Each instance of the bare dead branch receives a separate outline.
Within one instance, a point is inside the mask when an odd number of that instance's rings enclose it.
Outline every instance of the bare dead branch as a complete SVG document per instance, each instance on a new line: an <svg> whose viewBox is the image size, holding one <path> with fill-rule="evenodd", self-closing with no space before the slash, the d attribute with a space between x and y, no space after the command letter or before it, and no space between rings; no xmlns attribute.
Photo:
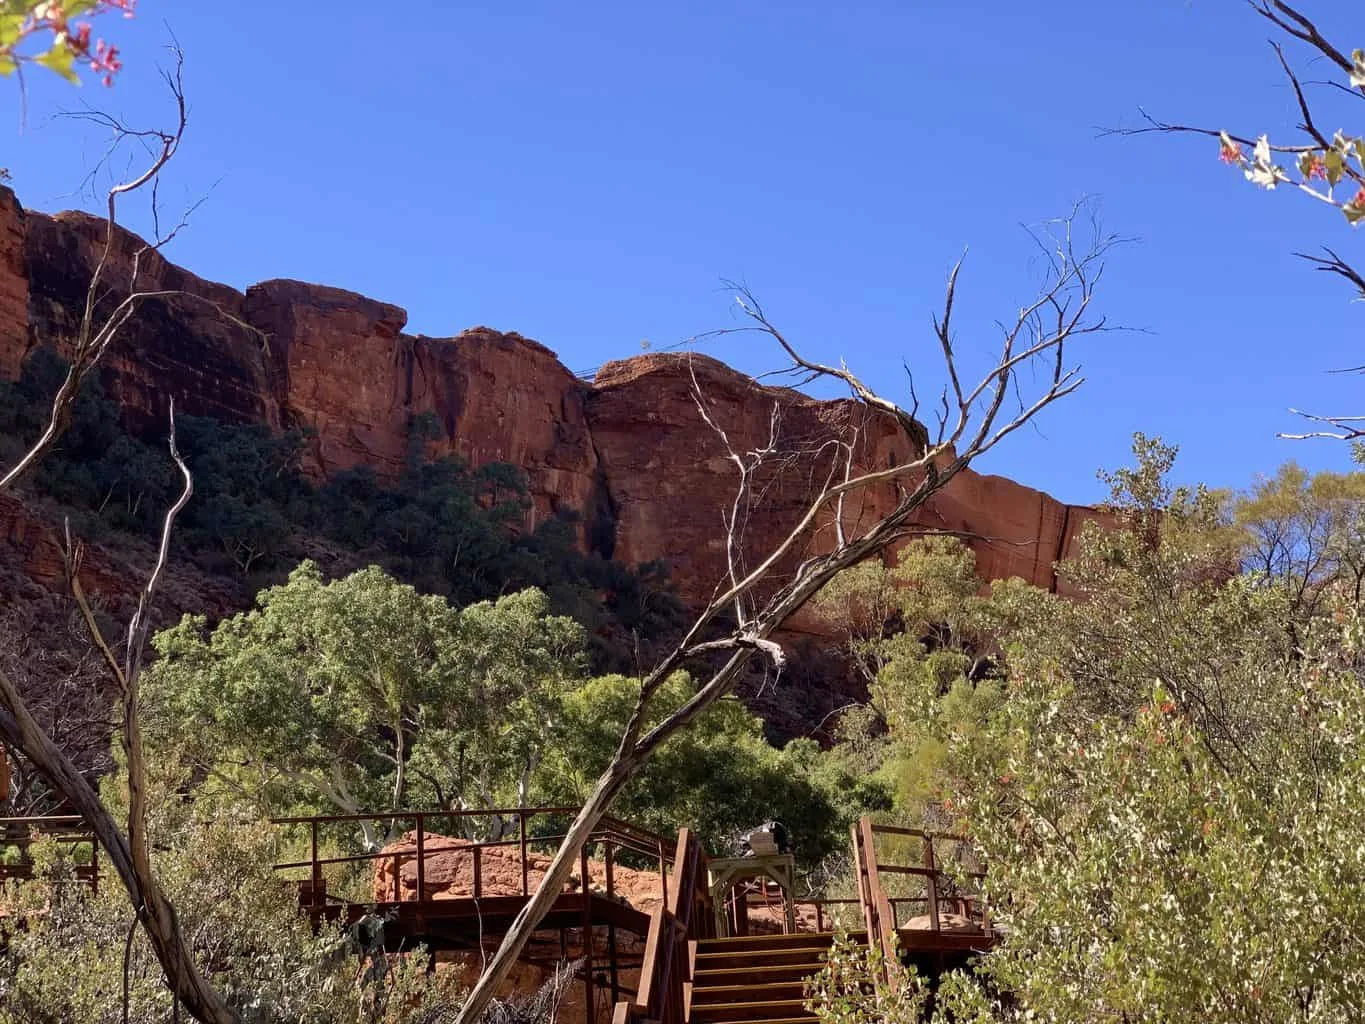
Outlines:
<svg viewBox="0 0 1365 1024"><path fill-rule="evenodd" d="M1288 34L1314 47L1340 68L1349 74L1353 68L1352 62L1323 36L1313 22L1294 8L1280 0L1247 0L1253 9Z"/></svg>
<svg viewBox="0 0 1365 1024"><path fill-rule="evenodd" d="M1338 275L1354 285L1358 290L1361 297L1365 299L1365 274L1357 270L1340 257L1335 251L1328 247L1323 247L1327 254L1327 258L1319 257L1301 253L1295 253L1296 256L1314 265L1315 269Z"/></svg>
<svg viewBox="0 0 1365 1024"><path fill-rule="evenodd" d="M1250 148L1257 144L1257 139L1245 135L1176 123L1165 122L1155 118L1139 106L1139 115L1147 122L1147 126L1138 128L1107 128L1099 130L1099 137L1131 137L1152 134L1192 134L1218 139L1224 134L1240 145ZM1270 144L1271 152L1296 155L1313 151L1316 147L1312 145L1299 145L1291 146Z"/></svg>
<svg viewBox="0 0 1365 1024"><path fill-rule="evenodd" d="M992 366L967 389L949 327L961 261L951 271L943 313L932 321L935 348L946 378L936 440L907 410L874 391L844 364L832 365L808 359L774 324L750 292L737 286L736 303L751 325L709 336L747 331L766 335L790 363L783 371L806 383L827 379L842 383L869 415L882 416L898 427L916 455L897 465L860 467L855 459L858 430L838 440L821 486L784 536L749 564L740 551L741 513L754 494L754 471L777 453L776 427L765 445L746 454L717 419L693 374L693 396L701 418L717 437L738 474L735 499L722 517L727 533L727 585L720 587L678 644L641 681L636 703L613 757L575 819L537 889L518 916L460 1012L459 1024L476 1023L569 877L583 844L617 795L662 744L729 693L756 651L765 654L780 671L784 656L771 635L840 572L886 549L911 527L910 518L963 468L1082 383L1077 367L1065 368L1062 352L1068 341L1107 329L1089 310L1107 251L1117 240L1098 233L1082 249L1071 231L1078 207L1050 237L1048 275L1039 293L1006 328ZM708 675L689 700L645 732L652 701L664 679L700 655L731 652L722 666ZM859 533L848 529L842 516L844 498L880 484L894 484L899 501ZM1015 373L1041 359L1047 367L1046 382L1011 414L1003 412L1005 396L1014 393ZM831 550L805 557L790 575L784 568L807 549L814 532L832 511L836 521ZM706 638L725 610L737 609L735 626L725 637ZM1044 327L1041 311L1052 311L1053 321ZM784 582L763 596L780 577Z"/></svg>
<svg viewBox="0 0 1365 1024"><path fill-rule="evenodd" d="M1293 440L1318 439L1328 439L1342 441L1352 441L1365 437L1365 416L1325 416L1314 414L1291 408L1290 413L1312 422L1326 424L1335 429L1328 431L1314 431L1296 434L1290 433L1279 433L1276 437Z"/></svg>
<svg viewBox="0 0 1365 1024"><path fill-rule="evenodd" d="M20 751L91 828L122 882L163 971L177 1006L183 1005L196 1019L213 1024L237 1024L238 1018L196 965L173 908L153 874L146 824L145 762L140 731L139 682L150 625L151 609L168 560L170 540L177 516L192 495L192 480L175 444L174 408L171 404L170 454L185 480L185 488L164 519L156 564L142 590L137 611L130 622L122 665L103 635L91 605L80 584L81 546L66 533L65 558L72 594L91 637L120 689L130 819L123 829L67 755L34 718L18 688L4 671L0 671L0 741ZM186 221L134 251L128 292L105 316L98 313L109 297L105 282L118 236L118 206L120 199L151 186L154 200L160 173L177 152L187 124L186 103L182 82L183 54L174 47L175 68L164 75L178 112L174 130L152 133L157 147L149 165L134 177L113 186L108 192L104 245L89 284L68 371L52 402L49 424L38 439L10 470L0 475L0 493L12 487L49 452L64 431L83 386L140 305L148 299L186 297L215 305L209 300L178 291L138 289L143 259L174 239ZM116 130L126 130L111 118Z"/></svg>

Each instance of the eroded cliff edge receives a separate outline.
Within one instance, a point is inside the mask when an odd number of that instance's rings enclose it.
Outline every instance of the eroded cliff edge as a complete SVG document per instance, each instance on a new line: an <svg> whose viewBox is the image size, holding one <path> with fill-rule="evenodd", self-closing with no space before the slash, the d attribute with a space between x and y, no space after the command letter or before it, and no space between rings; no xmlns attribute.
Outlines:
<svg viewBox="0 0 1365 1024"><path fill-rule="evenodd" d="M517 334L477 327L447 339L409 335L403 309L339 289L287 280L266 281L242 291L208 282L152 253L143 257L144 286L190 293L196 300L148 301L123 333L105 368L105 387L131 423L162 421L170 397L180 410L230 421L311 428L307 470L317 477L362 464L388 475L402 467L414 416L439 425L431 454L455 453L472 463L511 462L526 471L537 517L572 508L582 515L584 545L624 562L665 561L684 601L707 599L726 569L721 517L733 494L734 476L717 436L702 421L691 393L694 377L737 447L764 442L777 406L783 446L808 446L856 424L860 430L859 461L872 466L913 457L908 438L851 402L815 400L791 391L765 387L710 358L655 354L609 363L591 380L576 379L549 348ZM82 213L26 213L11 192L0 188L0 376L14 379L28 354L43 345L69 346L103 237L103 221ZM1068 506L1011 479L962 472L922 513L921 524L975 535L979 571L985 579L1019 576L1045 589L1056 587L1052 563L1070 552L1082 523L1098 515L1092 508ZM758 546L787 527L812 493L811 473L775 473L749 535ZM20 525L20 512L10 504L0 554L13 567L29 562L31 580L59 584L45 557L34 565L37 524ZM109 280L126 287L132 253L142 244L134 235L120 233ZM871 491L853 516L873 517L895 500L893 490ZM795 628L819 635L820 623L803 617Z"/></svg>

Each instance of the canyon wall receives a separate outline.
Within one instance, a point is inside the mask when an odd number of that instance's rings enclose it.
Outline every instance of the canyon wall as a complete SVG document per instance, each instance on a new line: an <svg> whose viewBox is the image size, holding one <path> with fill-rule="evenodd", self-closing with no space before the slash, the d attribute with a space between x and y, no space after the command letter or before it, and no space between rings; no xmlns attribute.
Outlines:
<svg viewBox="0 0 1365 1024"><path fill-rule="evenodd" d="M775 437L782 453L815 452L830 438L857 429L856 462L863 467L891 465L914 457L913 442L889 420L848 401L820 401L790 390L765 387L708 357L657 353L606 364L591 382L574 377L547 347L519 335L478 327L446 339L408 335L402 308L338 289L278 279L238 290L200 279L150 251L142 256L141 287L184 293L176 299L145 301L111 352L104 371L105 386L133 425L164 421L170 398L181 411L239 422L311 429L306 469L316 477L363 464L389 476L401 469L413 419L421 415L437 427L429 452L456 454L476 465L494 461L515 463L527 472L535 518L573 509L582 516L583 544L625 562L665 561L685 601L703 601L725 575L727 560L721 520L734 495L735 471L716 432L704 422L692 394L695 379L711 416L738 449L752 449ZM0 189L0 376L15 379L27 355L45 344L69 351L88 281L103 248L104 222L88 215L26 213L9 190ZM1044 588L1056 587L1052 563L1069 552L1081 525L1098 514L1092 509L1065 505L1014 480L964 471L920 513L921 525L969 533L983 579L1020 576ZM831 456L828 452L783 462L763 477L763 503L748 520L747 540L754 551L781 534L803 509ZM893 487L874 488L844 510L850 530L895 504ZM115 293L129 285L133 255L144 243L121 231L107 273ZM799 557L827 546L833 525L824 522ZM795 628L819 635L820 623L806 618ZM16 541L18 515L11 509L8 539ZM42 581L53 577L49 566L33 573ZM29 532L25 556L38 555Z"/></svg>

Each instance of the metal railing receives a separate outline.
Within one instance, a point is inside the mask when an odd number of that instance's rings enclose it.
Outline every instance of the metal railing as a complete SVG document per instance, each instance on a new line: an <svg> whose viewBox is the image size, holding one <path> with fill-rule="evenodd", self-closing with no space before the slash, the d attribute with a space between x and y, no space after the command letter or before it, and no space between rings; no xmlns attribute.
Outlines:
<svg viewBox="0 0 1365 1024"><path fill-rule="evenodd" d="M577 813L577 807L467 809L463 810L400 811L371 814L339 814L272 818L272 825L307 829L308 858L274 864L276 872L308 870L300 888L301 904L312 910L339 903L426 902L433 896L427 883L428 862L438 855L458 869L462 861L469 864L468 896L479 900L487 895L518 896L518 892L485 892L483 867L491 851L514 850L521 897L532 892L533 848L555 847L566 837L563 832L536 831L532 826L536 819L560 819ZM591 887L589 852L594 846L603 850L605 894L615 899L615 869L620 853L630 854L657 867L662 901L668 898L668 870L672 862L671 844L663 836L613 818L605 818L591 834L580 858L580 883L585 894ZM391 890L370 901L348 901L328 892L325 869L386 861L392 865ZM321 848L324 828L336 825L357 826L383 824L387 833L396 825L412 824L410 842L392 841L380 850L324 856ZM460 838L463 824L481 820L515 821L515 838L473 841ZM411 890L404 885L404 866L413 865Z"/></svg>
<svg viewBox="0 0 1365 1024"><path fill-rule="evenodd" d="M89 863L83 864L77 863L72 868L72 877L78 882L88 885L94 893L98 891L100 870L99 846L92 831L85 824L80 816L38 816L0 818L0 884L13 880L28 880L34 878L35 866L30 852L34 842L51 841L63 846L88 846L90 853ZM10 851L17 851L17 859L11 860Z"/></svg>
<svg viewBox="0 0 1365 1024"><path fill-rule="evenodd" d="M712 937L714 924L707 872L707 859L699 842L687 828L679 833L674 857L675 883L670 898L652 912L641 970L641 983L635 1000L624 1000L616 1003L612 1024L683 1024L688 1015L688 1002L697 940Z"/></svg>
<svg viewBox="0 0 1365 1024"><path fill-rule="evenodd" d="M858 888L869 945L880 948L889 971L897 962L897 940L902 930L943 934L945 909L957 916L950 931L991 933L989 909L983 892L960 892L953 876L977 883L987 875L983 869L962 867L951 874L944 870L944 863L935 851L935 845L953 844L957 852L973 851L966 836L878 824L863 816L851 831ZM877 852L878 836L889 836L918 841L920 848L920 864L883 863ZM888 894L882 875L922 878L923 894L893 896ZM904 904L921 904L928 927L902 925L899 912Z"/></svg>

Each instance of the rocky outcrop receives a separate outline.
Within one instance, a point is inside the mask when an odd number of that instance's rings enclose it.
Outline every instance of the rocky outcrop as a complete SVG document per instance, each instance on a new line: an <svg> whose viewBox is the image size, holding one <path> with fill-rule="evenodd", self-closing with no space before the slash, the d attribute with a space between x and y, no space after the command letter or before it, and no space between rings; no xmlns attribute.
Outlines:
<svg viewBox="0 0 1365 1024"><path fill-rule="evenodd" d="M12 379L18 376L27 335L29 287L25 249L25 214L11 191L0 188L0 377Z"/></svg>
<svg viewBox="0 0 1365 1024"><path fill-rule="evenodd" d="M176 298L147 299L124 328L106 364L105 382L131 424L164 426L169 399L174 396L178 411L234 422L263 422L278 428L281 419L266 379L266 348L259 333L250 329L242 319L243 296L232 288L206 281L172 264L130 232L119 231L103 279L111 289L99 308L107 310L124 296L131 285L134 256L139 253L138 290L180 293ZM104 250L105 222L84 213L66 213L51 217L29 212L23 219L28 283L27 329L20 333L9 321L0 320L0 367L14 368L33 348L48 345L69 353L77 331L89 282ZM0 295L10 287L0 282Z"/></svg>
<svg viewBox="0 0 1365 1024"><path fill-rule="evenodd" d="M242 313L266 340L272 399L286 425L307 429L311 438L306 468L318 477L364 464L389 477L401 471L410 448L411 428L422 417L436 430L426 450L433 455L456 454L473 465L507 461L527 471L535 517L591 507L597 467L584 414L583 388L548 348L520 336L477 327L449 340L404 335L405 310L334 288L277 279L247 290Z"/></svg>
<svg viewBox="0 0 1365 1024"><path fill-rule="evenodd" d="M105 367L105 384L132 424L161 423L170 397L186 412L309 430L308 470L318 477L363 464L389 477L402 469L417 421L432 428L426 450L459 455L473 464L510 461L528 473L535 518L570 509L583 515L583 544L624 562L665 561L684 599L704 601L727 570L722 518L734 495L735 471L716 432L703 420L693 396L694 380L712 417L739 450L776 439L780 451L804 457L774 460L759 482L763 501L746 524L748 549L758 551L776 541L797 518L834 456L825 441L856 432L855 463L862 468L891 465L914 457L916 444L889 420L849 401L820 401L791 390L765 387L708 357L652 354L605 365L591 382L576 379L548 348L521 336L480 327L443 339L406 335L403 309L335 288L278 279L240 291L198 278L151 251L142 251L141 285L179 296L147 300L125 330ZM41 345L69 348L89 278L103 248L104 222L87 214L26 214L7 190L0 189L0 374L13 379L27 355ZM1002 477L963 472L921 512L920 523L971 535L983 579L1018 575L1042 587L1055 587L1052 563L1069 552L1081 525L1095 515ZM873 488L843 509L846 529L857 529L894 505L895 490ZM111 286L127 289L141 239L120 231L107 272ZM827 516L791 562L828 547L834 526ZM793 628L819 635L821 623L805 616Z"/></svg>

